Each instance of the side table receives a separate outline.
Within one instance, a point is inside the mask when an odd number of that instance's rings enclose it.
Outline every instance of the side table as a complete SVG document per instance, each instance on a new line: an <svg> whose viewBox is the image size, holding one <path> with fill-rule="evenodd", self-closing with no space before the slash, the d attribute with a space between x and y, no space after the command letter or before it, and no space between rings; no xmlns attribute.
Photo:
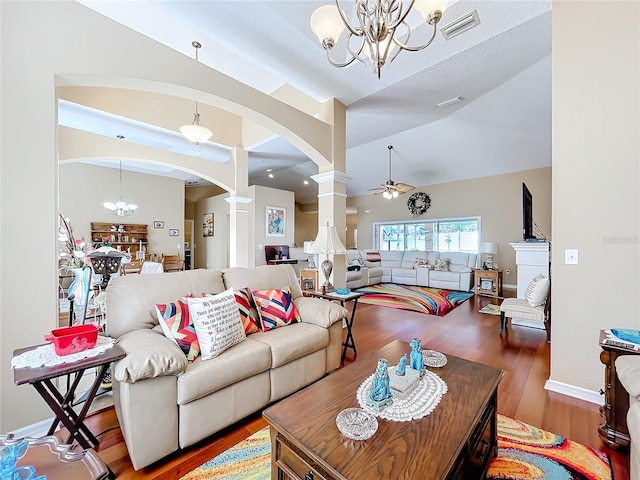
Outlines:
<svg viewBox="0 0 640 480"><path fill-rule="evenodd" d="M341 364L343 364L346 354L347 348L353 349L354 357L358 354L357 353L355 342L352 331L353 322L354 322L358 299L364 295L363 293L355 292L350 292L349 294L343 295L332 292L323 294L321 291L303 291L303 295L313 297L339 302L342 307L345 307L345 303L349 301L354 301L350 318L345 318L347 333L343 347L341 359Z"/></svg>
<svg viewBox="0 0 640 480"><path fill-rule="evenodd" d="M71 444L75 439L84 449L90 449L100 443L84 423L85 418L106 371L111 363L125 357L126 353L120 346L114 345L96 356L83 359L75 362L62 364L50 367L28 368L14 368L14 385L31 384L50 407L56 416L49 429L47 435L52 435L60 422L69 430L69 436L65 443ZM73 409L73 402L76 390L85 371L97 367L99 371L88 391L86 399L79 415ZM70 374L74 376L69 388L64 394L57 389L52 379ZM40 345L23 348L13 352L14 357L24 352L37 348Z"/></svg>
<svg viewBox="0 0 640 480"><path fill-rule="evenodd" d="M502 292L503 274L502 270L494 270L474 269L474 281L475 287L473 292L477 295L486 295L494 297L502 297Z"/></svg>
<svg viewBox="0 0 640 480"><path fill-rule="evenodd" d="M38 438L27 438L29 444L25 455L17 461L16 466L33 466L36 470L36 475L46 475L48 480L103 480L109 478L111 472L95 451L91 449L77 452L69 452L69 445L59 443L57 437L51 436ZM0 447L20 444L24 439L16 439L9 435L0 435Z"/></svg>
<svg viewBox="0 0 640 480"><path fill-rule="evenodd" d="M607 336L606 331L600 330L599 344L602 350L600 354L600 360L605 366L605 389L599 392L605 396L605 403L600 409L603 424L597 429L601 440L611 448L615 449L628 446L630 442L629 432L626 421L626 417L629 407L629 394L618 380L615 363L617 357L625 355L638 355L640 352L617 345L603 343Z"/></svg>

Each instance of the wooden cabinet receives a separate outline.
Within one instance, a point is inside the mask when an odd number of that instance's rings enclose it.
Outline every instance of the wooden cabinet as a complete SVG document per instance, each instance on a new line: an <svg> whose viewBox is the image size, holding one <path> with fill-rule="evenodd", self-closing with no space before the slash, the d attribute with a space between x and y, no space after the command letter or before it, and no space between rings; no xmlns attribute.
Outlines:
<svg viewBox="0 0 640 480"><path fill-rule="evenodd" d="M104 238L109 237L112 247L124 251L129 251L132 256L135 257L135 253L139 250L143 249L148 252L148 233L146 224L139 224L107 223L91 222L91 236L94 248L99 248Z"/></svg>
<svg viewBox="0 0 640 480"><path fill-rule="evenodd" d="M625 447L629 445L630 439L626 418L629 407L629 394L619 381L616 372L615 362L618 357L624 355L637 355L639 352L621 346L602 343L607 337L606 331L601 331L599 342L601 349L600 360L605 366L605 389L599 392L605 396L605 403L600 409L603 424L598 429L600 437L609 447L614 448Z"/></svg>
<svg viewBox="0 0 640 480"><path fill-rule="evenodd" d="M494 297L502 297L502 285L503 279L502 270L494 270L474 269L474 281L475 287L474 292L475 294L486 295Z"/></svg>

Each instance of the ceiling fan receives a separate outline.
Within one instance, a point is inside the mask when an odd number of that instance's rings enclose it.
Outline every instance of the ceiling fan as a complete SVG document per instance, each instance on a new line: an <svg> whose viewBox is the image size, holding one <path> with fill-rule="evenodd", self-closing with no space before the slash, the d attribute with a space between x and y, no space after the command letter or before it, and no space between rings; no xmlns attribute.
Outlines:
<svg viewBox="0 0 640 480"><path fill-rule="evenodd" d="M415 188L414 186L404 183L395 183L391 178L391 151L394 147L392 145L388 145L389 155L389 180L385 184L381 184L380 187L375 188L369 190L375 190L375 194L382 194L386 199L397 198L401 194L414 190Z"/></svg>

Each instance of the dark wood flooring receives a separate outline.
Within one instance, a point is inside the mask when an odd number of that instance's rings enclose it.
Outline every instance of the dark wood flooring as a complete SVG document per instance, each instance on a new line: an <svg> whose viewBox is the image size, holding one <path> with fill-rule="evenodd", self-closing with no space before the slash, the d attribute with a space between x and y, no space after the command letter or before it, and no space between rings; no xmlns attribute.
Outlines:
<svg viewBox="0 0 640 480"><path fill-rule="evenodd" d="M506 373L499 387L498 400L498 412L566 437L610 455L616 480L629 479L627 452L614 451L605 446L598 436L597 429L601 422L597 405L544 390L544 384L549 376L549 345L546 341L546 331L510 325L506 336L499 336L499 316L481 314L477 311L486 303L499 303L499 300L486 297L472 297L443 318L359 303L354 328L354 335L359 356L364 356L395 339L409 341L415 337L420 338L424 347L503 369ZM91 416L87 422L92 431L100 436L101 443L97 450L119 479L176 479L255 432L266 426L260 412L214 435L209 439L186 449L137 472L132 468L113 408L108 408ZM357 361L349 350L345 364Z"/></svg>

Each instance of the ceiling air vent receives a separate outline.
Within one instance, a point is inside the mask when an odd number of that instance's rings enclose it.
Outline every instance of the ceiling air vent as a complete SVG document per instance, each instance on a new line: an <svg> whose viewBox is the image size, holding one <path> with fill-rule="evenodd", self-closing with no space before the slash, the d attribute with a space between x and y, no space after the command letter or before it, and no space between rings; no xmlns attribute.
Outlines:
<svg viewBox="0 0 640 480"><path fill-rule="evenodd" d="M480 24L480 21L476 9L467 14L440 28L440 30L446 40L450 39L465 32L470 29Z"/></svg>

